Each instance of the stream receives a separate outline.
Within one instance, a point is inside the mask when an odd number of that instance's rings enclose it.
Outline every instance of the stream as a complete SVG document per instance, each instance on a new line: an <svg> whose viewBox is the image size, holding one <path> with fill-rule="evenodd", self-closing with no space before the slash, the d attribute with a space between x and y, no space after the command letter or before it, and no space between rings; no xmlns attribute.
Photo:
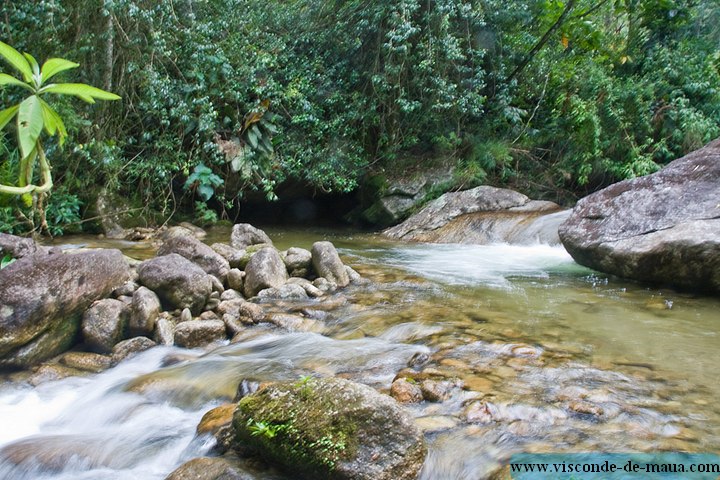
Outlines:
<svg viewBox="0 0 720 480"><path fill-rule="evenodd" d="M267 231L279 249L295 246L309 248L314 240L333 240L345 261L372 283L343 290L348 302L323 319L323 331L287 333L256 327L237 342L206 351L156 347L99 374L53 381L31 388L18 373L0 378L0 479L163 479L185 461L208 454L215 440L195 436L195 429L204 412L231 400L240 380L294 380L303 375L342 376L387 392L396 374L420 357L426 360L419 369L456 380L458 385L444 401L406 406L426 435L429 451L421 479L485 479L513 454L521 452L646 452L657 451L720 452L720 386L716 374L720 359L720 299L648 287L606 276L577 265L561 247L547 246L401 244L370 235L327 231ZM121 248L128 255L142 260L155 254L149 244L98 240L91 237L65 237L64 244ZM258 479L284 479L284 475L247 461L248 476ZM229 229L212 229L206 243L229 240Z"/></svg>

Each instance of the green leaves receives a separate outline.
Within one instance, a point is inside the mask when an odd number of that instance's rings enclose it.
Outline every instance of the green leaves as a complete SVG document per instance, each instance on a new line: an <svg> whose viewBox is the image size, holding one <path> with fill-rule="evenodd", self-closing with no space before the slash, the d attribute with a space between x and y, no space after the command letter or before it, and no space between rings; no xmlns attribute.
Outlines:
<svg viewBox="0 0 720 480"><path fill-rule="evenodd" d="M22 158L28 157L35 148L39 137L44 125L42 107L39 99L36 95L32 95L23 101L19 106L17 123L18 131L18 137Z"/></svg>
<svg viewBox="0 0 720 480"><path fill-rule="evenodd" d="M0 41L0 55L11 65L21 73L26 83L31 83L33 74L31 66L23 55L12 47Z"/></svg>
<svg viewBox="0 0 720 480"><path fill-rule="evenodd" d="M2 130L10 121L15 116L19 109L19 105L14 106L4 110L0 111L0 130Z"/></svg>
<svg viewBox="0 0 720 480"><path fill-rule="evenodd" d="M95 104L95 99L104 100L118 100L122 98L117 95L95 87L84 84L76 83L63 83L61 84L51 84L41 89L39 93L50 93L72 95L77 97L91 104Z"/></svg>
<svg viewBox="0 0 720 480"><path fill-rule="evenodd" d="M55 75L64 71L75 68L79 67L79 64L60 58L51 58L46 61L43 65L41 71L41 75L43 82L47 81Z"/></svg>
<svg viewBox="0 0 720 480"><path fill-rule="evenodd" d="M64 144L65 139L67 136L67 132L63 120L55 110L48 104L44 100L40 99L44 125L48 134L52 136L57 132L59 136L59 142L61 146Z"/></svg>
<svg viewBox="0 0 720 480"><path fill-rule="evenodd" d="M22 87L31 91L34 91L32 87L26 83L23 82L10 75L4 73L0 73L0 85L13 85Z"/></svg>
<svg viewBox="0 0 720 480"><path fill-rule="evenodd" d="M0 259L0 269L3 269L11 264L17 260L10 255L11 254L6 254L6 255L1 258L3 259Z"/></svg>

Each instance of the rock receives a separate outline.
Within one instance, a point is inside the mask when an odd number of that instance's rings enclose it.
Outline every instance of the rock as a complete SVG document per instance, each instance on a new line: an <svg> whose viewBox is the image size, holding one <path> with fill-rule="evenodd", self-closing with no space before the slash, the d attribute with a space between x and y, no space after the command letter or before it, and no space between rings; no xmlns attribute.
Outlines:
<svg viewBox="0 0 720 480"><path fill-rule="evenodd" d="M123 296L132 296L135 291L140 287L136 282L131 280L131 281L126 282L121 286L116 289L112 292L112 296L116 298Z"/></svg>
<svg viewBox="0 0 720 480"><path fill-rule="evenodd" d="M280 328L282 328L290 332L314 332L319 333L324 330L324 326L320 322L297 315L277 313L269 314L266 321Z"/></svg>
<svg viewBox="0 0 720 480"><path fill-rule="evenodd" d="M416 383L412 383L405 378L400 378L392 383L390 391L390 395L396 400L401 403L420 403L423 399L423 395L421 389Z"/></svg>
<svg viewBox="0 0 720 480"><path fill-rule="evenodd" d="M71 254L36 254L23 257L0 271L0 367L25 367L52 357L70 348L78 336L84 311L95 301L109 296L111 292L130 278L129 268L120 250L85 250Z"/></svg>
<svg viewBox="0 0 720 480"><path fill-rule="evenodd" d="M324 292L318 288L311 282L307 279L295 277L291 277L286 284L292 284L301 286L309 297L317 298L324 295Z"/></svg>
<svg viewBox="0 0 720 480"><path fill-rule="evenodd" d="M243 291L244 287L245 272L235 268L234 268L229 271L227 278L227 283L229 288L236 291Z"/></svg>
<svg viewBox="0 0 720 480"><path fill-rule="evenodd" d="M223 284L218 278L213 275L209 275L210 281L211 279L212 289L211 298L213 298L213 294L218 293L217 298L219 298L222 293L224 293L225 289Z"/></svg>
<svg viewBox="0 0 720 480"><path fill-rule="evenodd" d="M672 162L654 174L617 183L581 199L566 222L560 228L560 236L564 246L578 263L603 272L646 282L670 285L685 289L720 293L720 188L718 182L720 175L720 138L699 150Z"/></svg>
<svg viewBox="0 0 720 480"><path fill-rule="evenodd" d="M363 283L363 279L357 271L356 271L351 267L346 265L345 267L350 283L355 284L359 284Z"/></svg>
<svg viewBox="0 0 720 480"><path fill-rule="evenodd" d="M344 287L348 285L350 281L348 274L333 244L327 241L314 242L311 250L313 267L318 275L325 278L330 282L334 282L339 287Z"/></svg>
<svg viewBox="0 0 720 480"><path fill-rule="evenodd" d="M208 320L220 320L220 318L215 312L211 311L207 311L203 313L199 316L199 320L207 321Z"/></svg>
<svg viewBox="0 0 720 480"><path fill-rule="evenodd" d="M20 237L3 233L0 233L0 258L3 258L6 254L16 259L23 258L23 257L37 253L39 249L35 242L32 239Z"/></svg>
<svg viewBox="0 0 720 480"><path fill-rule="evenodd" d="M221 301L224 301L236 299L244 299L244 298L241 292L233 289L228 289L223 292L220 297Z"/></svg>
<svg viewBox="0 0 720 480"><path fill-rule="evenodd" d="M97 373L106 370L112 366L112 361L110 356L97 354L98 353L78 352L67 352L61 356L59 362L68 367L83 371Z"/></svg>
<svg viewBox="0 0 720 480"><path fill-rule="evenodd" d="M431 402L441 402L449 398L453 383L446 381L437 381L429 379L422 381L420 388L424 399Z"/></svg>
<svg viewBox="0 0 720 480"><path fill-rule="evenodd" d="M408 480L417 478L426 454L423 436L410 416L392 399L364 385L337 378L304 379L297 382L272 384L240 400L233 421L238 443L292 472L295 477L370 480Z"/></svg>
<svg viewBox="0 0 720 480"><path fill-rule="evenodd" d="M54 381L73 376L76 376L87 372L82 372L76 369L57 364L43 364L38 366L38 367L28 379L28 383L33 386L37 386L50 381Z"/></svg>
<svg viewBox="0 0 720 480"><path fill-rule="evenodd" d="M161 300L174 308L188 308L195 314L199 314L207 301L212 290L212 283L205 271L185 258L175 253L144 261L138 268L138 279L140 283L157 293Z"/></svg>
<svg viewBox="0 0 720 480"><path fill-rule="evenodd" d="M288 271L291 277L307 277L310 271L312 264L312 255L310 251L301 248L293 247L286 251L283 257L285 263Z"/></svg>
<svg viewBox="0 0 720 480"><path fill-rule="evenodd" d="M226 331L225 324L220 320L193 320L191 321L179 323L176 327L174 336L176 345L186 348L196 348L205 346L213 342L226 339Z"/></svg>
<svg viewBox="0 0 720 480"><path fill-rule="evenodd" d="M314 286L323 292L332 292L337 290L337 283L328 281L325 277L319 277L312 282Z"/></svg>
<svg viewBox="0 0 720 480"><path fill-rule="evenodd" d="M136 337L122 341L115 346L112 351L112 363L116 364L136 354L156 346L155 342L146 337L140 336L142 337Z"/></svg>
<svg viewBox="0 0 720 480"><path fill-rule="evenodd" d="M210 247L217 253L227 260L230 268L241 268L242 262L246 254L245 250L239 250L228 245L221 243L213 243Z"/></svg>
<svg viewBox="0 0 720 480"><path fill-rule="evenodd" d="M136 336L144 335L149 337L153 333L156 321L159 315L161 307L159 298L154 292L145 287L140 287L133 293L129 327L131 335Z"/></svg>
<svg viewBox="0 0 720 480"><path fill-rule="evenodd" d="M189 231L196 238L200 240L204 239L207 235L207 233L204 229L193 224L189 222L181 222L177 227L183 228Z"/></svg>
<svg viewBox="0 0 720 480"><path fill-rule="evenodd" d="M157 253L159 257L173 253L179 254L200 267L208 274L216 277L223 282L230 268L229 262L211 248L192 236L177 235L169 238L162 244Z"/></svg>
<svg viewBox="0 0 720 480"><path fill-rule="evenodd" d="M237 224L233 226L231 234L231 246L236 249L240 250L245 249L249 246L259 244L263 244L272 245L272 242L265 232L256 228L249 224Z"/></svg>
<svg viewBox="0 0 720 480"><path fill-rule="evenodd" d="M391 238L409 241L447 243L485 244L502 242L511 243L545 243L558 244L557 227L562 220L553 216L554 222L539 219L549 214L556 213L561 207L551 202L533 201L524 195L514 191L487 186L481 186L465 191L447 193L425 206L422 210L397 226L387 229L382 233ZM532 235L528 235L527 230L532 231ZM533 225L536 221L541 223Z"/></svg>
<svg viewBox="0 0 720 480"><path fill-rule="evenodd" d="M181 311L180 318L180 322L188 322L193 320L192 312L191 312L189 308L185 308Z"/></svg>
<svg viewBox="0 0 720 480"><path fill-rule="evenodd" d="M282 299L307 300L308 296L305 289L303 286L294 284L287 283L277 288L270 288L261 290L258 294L258 298L265 300L270 299Z"/></svg>
<svg viewBox="0 0 720 480"><path fill-rule="evenodd" d="M221 457L202 457L191 460L185 463L170 474L165 480L251 480L255 477L245 473L226 459Z"/></svg>
<svg viewBox="0 0 720 480"><path fill-rule="evenodd" d="M264 321L266 317L266 313L264 309L260 306L256 304L249 302L244 302L239 306L239 311L240 319L245 323L258 323Z"/></svg>
<svg viewBox="0 0 720 480"><path fill-rule="evenodd" d="M81 325L84 341L87 346L94 351L100 353L110 353L115 344L121 341L125 338L130 312L126 304L121 301L109 298L96 301L84 313Z"/></svg>
<svg viewBox="0 0 720 480"><path fill-rule="evenodd" d="M197 427L196 431L198 435L209 433L211 434L223 427L232 423L234 413L237 406L234 402L229 404L225 404L214 408L205 413Z"/></svg>
<svg viewBox="0 0 720 480"><path fill-rule="evenodd" d="M266 247L254 254L248 263L245 269L244 293L247 298L255 296L261 290L267 288L280 287L287 281L288 277L287 271L284 263L277 250L271 247Z"/></svg>
<svg viewBox="0 0 720 480"><path fill-rule="evenodd" d="M158 344L168 346L174 345L174 340L175 322L167 316L162 316L158 318L155 327L155 334L154 339Z"/></svg>

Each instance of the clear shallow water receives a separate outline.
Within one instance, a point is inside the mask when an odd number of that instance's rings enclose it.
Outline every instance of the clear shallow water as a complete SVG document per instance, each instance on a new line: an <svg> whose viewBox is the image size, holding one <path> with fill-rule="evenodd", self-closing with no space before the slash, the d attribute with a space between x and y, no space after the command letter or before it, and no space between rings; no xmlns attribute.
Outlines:
<svg viewBox="0 0 720 480"><path fill-rule="evenodd" d="M579 266L560 248L541 245L529 246L405 245L368 236L326 232L268 232L279 248L309 245L322 237L334 241L349 263L374 283L342 292L350 302L326 319L324 333L264 334L189 359L177 365L161 367L164 356L179 349L155 349L100 375L54 382L35 388L6 383L0 387L0 478L163 478L185 460L207 453L209 440L194 438L194 428L205 411L231 398L240 379L293 379L306 374L345 376L386 391L396 373L417 353L429 354L428 368L464 382L446 401L408 407L426 433L430 449L422 479L483 478L511 455L520 451L651 451L655 450L720 451L720 413L715 401L720 391L715 373L720 362L720 300L649 288L607 277ZM139 259L153 254L150 245L118 245ZM218 228L207 241L228 241L229 231ZM274 472L253 472L255 478L277 478ZM17 451L38 453L19 458ZM75 243L94 243L94 239L78 239Z"/></svg>

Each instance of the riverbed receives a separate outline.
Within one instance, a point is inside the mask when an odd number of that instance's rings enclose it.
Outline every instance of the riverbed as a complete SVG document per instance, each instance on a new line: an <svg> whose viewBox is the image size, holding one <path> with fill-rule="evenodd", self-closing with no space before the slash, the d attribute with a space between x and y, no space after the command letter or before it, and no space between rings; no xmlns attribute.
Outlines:
<svg viewBox="0 0 720 480"><path fill-rule="evenodd" d="M649 287L606 276L577 265L560 246L492 246L409 244L391 242L374 235L332 231L269 231L279 249L297 246L309 248L314 240L331 239L346 261L372 283L343 291L348 302L324 318L322 332L285 333L258 328L236 343L221 345L209 351L156 347L101 374L71 378L30 387L16 375L0 383L0 479L162 479L183 462L210 452L213 440L195 436L195 428L203 413L231 398L240 378L265 380L296 379L303 375L338 376L360 381L387 393L395 374L408 366L457 382L446 400L407 406L428 438L429 452L422 479L484 479L517 452L637 452L661 450L720 453L720 409L715 401L720 391L715 372L720 360L720 299ZM62 238L63 246L117 247L139 260L153 255L154 248L146 243L100 241L91 237ZM247 466L250 476L259 479L286 478L253 462ZM229 229L214 229L205 241L228 241ZM163 388L141 388L137 385L159 385ZM168 363L169 356L183 361Z"/></svg>

